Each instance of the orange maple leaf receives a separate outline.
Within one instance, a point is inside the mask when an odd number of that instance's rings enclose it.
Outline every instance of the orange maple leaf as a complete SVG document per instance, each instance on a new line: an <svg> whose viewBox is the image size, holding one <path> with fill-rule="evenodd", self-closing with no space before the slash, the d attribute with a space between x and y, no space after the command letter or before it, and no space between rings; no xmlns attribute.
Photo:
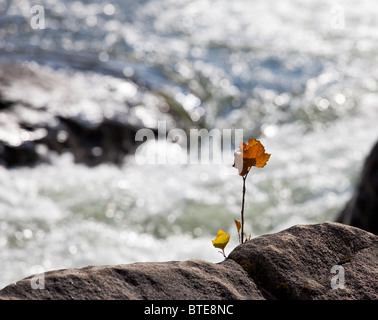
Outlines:
<svg viewBox="0 0 378 320"><path fill-rule="evenodd" d="M240 176L245 176L249 171L252 166L255 166L260 168L264 167L269 159L271 154L265 153L265 149L259 140L253 138L248 140L248 144L243 142L239 145L239 149L234 154L235 158L233 167L237 168Z"/></svg>

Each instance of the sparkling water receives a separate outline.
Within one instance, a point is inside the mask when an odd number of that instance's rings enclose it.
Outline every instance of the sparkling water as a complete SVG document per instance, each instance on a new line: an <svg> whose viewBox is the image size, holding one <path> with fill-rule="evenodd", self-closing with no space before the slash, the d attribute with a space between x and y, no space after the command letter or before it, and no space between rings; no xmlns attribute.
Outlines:
<svg viewBox="0 0 378 320"><path fill-rule="evenodd" d="M62 73L81 75L84 88L89 72L112 77L132 77L152 90L166 94L182 105L194 124L205 121L207 129L243 129L245 141L252 136L260 139L271 156L266 168L253 168L247 180L245 232L253 237L266 233L275 232L299 223L315 223L333 220L350 197L365 157L378 137L378 60L376 54L378 47L378 5L369 1L301 1L152 0L140 1L38 1L44 10L45 29L32 28L34 1L4 1L0 8L0 60L16 62L29 61L58 70ZM229 253L238 243L233 218L240 219L242 179L230 164L140 164L133 155L128 156L121 167L105 164L92 168L74 162L70 153L59 157L52 154L49 164L11 169L0 168L0 288L31 274L37 265L43 270L145 261L183 260L197 258L215 262L224 259L210 243L220 228L231 234L231 240L225 251ZM155 144L155 152L165 152L165 145ZM188 151L174 149L178 156Z"/></svg>

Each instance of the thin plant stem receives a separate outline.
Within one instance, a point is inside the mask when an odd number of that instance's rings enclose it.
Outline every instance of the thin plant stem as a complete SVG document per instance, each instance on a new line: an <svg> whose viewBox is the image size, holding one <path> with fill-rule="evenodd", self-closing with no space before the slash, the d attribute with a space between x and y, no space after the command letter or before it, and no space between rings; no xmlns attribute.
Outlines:
<svg viewBox="0 0 378 320"><path fill-rule="evenodd" d="M249 169L246 174L243 177L243 186L242 201L241 218L241 245L244 241L244 212L245 194L246 189L245 185L245 182L249 172Z"/></svg>

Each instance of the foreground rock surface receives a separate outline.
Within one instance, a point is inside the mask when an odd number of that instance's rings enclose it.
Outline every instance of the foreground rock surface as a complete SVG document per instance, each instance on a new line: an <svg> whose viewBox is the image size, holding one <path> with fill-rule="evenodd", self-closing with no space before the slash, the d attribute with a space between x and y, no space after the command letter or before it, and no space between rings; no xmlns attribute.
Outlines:
<svg viewBox="0 0 378 320"><path fill-rule="evenodd" d="M237 248L228 257L239 263L249 274L253 279L275 298L284 299L378 299L378 237L361 229L336 223L326 223L314 225L298 225L278 233L259 237ZM339 281L336 282L336 289L332 288L331 279L340 280L344 271L344 289L338 288Z"/></svg>
<svg viewBox="0 0 378 320"><path fill-rule="evenodd" d="M80 269L69 269L46 272L44 282L45 289L32 290L31 285L33 277L29 277L5 288L0 292L0 298L15 299L152 299L164 300L185 299L264 299L262 294L240 265L230 260L220 264L215 264L198 260L181 261L175 261L156 263L136 263L127 265L87 267Z"/></svg>
<svg viewBox="0 0 378 320"><path fill-rule="evenodd" d="M371 299L378 299L378 237L361 229L337 223L326 223L313 225L298 225L275 234L261 236L235 248L226 260L217 264L196 260L155 263L137 263L125 265L88 267L80 269L70 269L51 271L44 274L44 289L32 289L33 276L24 279L1 290L0 299L215 299ZM337 279L336 285L340 285L342 274L341 267L344 272L344 288L332 288L331 281ZM331 271L337 266L336 274Z"/></svg>

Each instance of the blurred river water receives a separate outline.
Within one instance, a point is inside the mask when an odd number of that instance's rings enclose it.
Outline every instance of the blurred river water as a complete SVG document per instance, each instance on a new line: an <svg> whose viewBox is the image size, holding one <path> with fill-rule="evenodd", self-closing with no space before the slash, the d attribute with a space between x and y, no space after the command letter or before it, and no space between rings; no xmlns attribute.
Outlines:
<svg viewBox="0 0 378 320"><path fill-rule="evenodd" d="M314 223L333 220L350 197L364 159L378 136L378 4L370 1L301 1L153 0L101 1L21 0L4 2L0 6L0 62L12 62L57 70L68 77L74 69L77 88L84 87L93 74L134 79L151 90L169 96L182 106L194 124L205 123L208 129L242 129L245 141L252 136L260 139L271 157L266 167L253 169L247 180L245 231L253 237L266 233L275 232L299 223ZM220 228L231 234L231 241L226 250L227 254L238 243L233 218L240 218L242 179L230 164L141 164L131 153L120 166L103 164L91 168L73 161L72 155L68 153L61 156L51 154L50 163L42 163L34 167L0 168L0 288L31 274L37 265L43 270L145 261L182 260L196 258L215 262L223 259L211 243ZM36 18L36 4L43 8L44 26ZM167 145L154 144L157 153L166 151ZM187 151L175 148L178 156ZM99 109L108 107L99 103Z"/></svg>

